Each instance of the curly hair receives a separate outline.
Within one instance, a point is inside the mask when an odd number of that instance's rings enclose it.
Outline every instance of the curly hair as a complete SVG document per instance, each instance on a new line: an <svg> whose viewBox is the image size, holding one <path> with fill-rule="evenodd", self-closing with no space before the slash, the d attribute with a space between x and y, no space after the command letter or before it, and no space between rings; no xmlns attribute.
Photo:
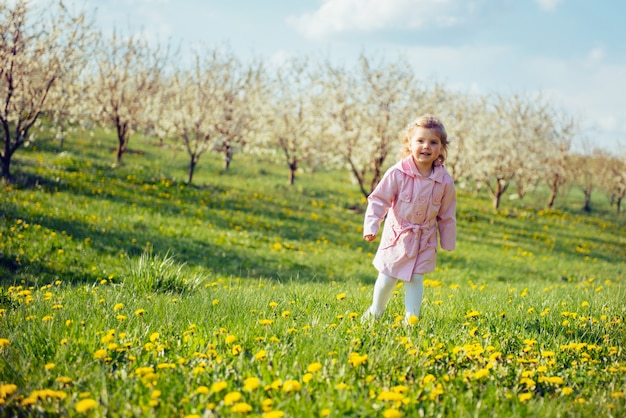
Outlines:
<svg viewBox="0 0 626 418"><path fill-rule="evenodd" d="M441 143L441 153L438 159L442 164L445 160L447 155L448 145L449 143L446 130L440 118L430 114L426 114L419 117L409 124L407 126L401 135L402 147L400 154L400 160L412 154L409 147L411 138L418 127L430 129L438 133Z"/></svg>

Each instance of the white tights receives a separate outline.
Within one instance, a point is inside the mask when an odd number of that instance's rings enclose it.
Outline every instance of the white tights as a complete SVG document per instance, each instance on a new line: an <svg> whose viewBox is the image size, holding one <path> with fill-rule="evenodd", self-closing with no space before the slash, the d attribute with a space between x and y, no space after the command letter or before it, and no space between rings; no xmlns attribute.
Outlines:
<svg viewBox="0 0 626 418"><path fill-rule="evenodd" d="M381 317L390 298L398 280L379 272L374 288L373 303L365 313L365 317L373 317L377 319ZM420 317L419 316L423 295L423 280L424 276L420 274L414 274L410 281L403 282L405 289L405 322L412 316Z"/></svg>

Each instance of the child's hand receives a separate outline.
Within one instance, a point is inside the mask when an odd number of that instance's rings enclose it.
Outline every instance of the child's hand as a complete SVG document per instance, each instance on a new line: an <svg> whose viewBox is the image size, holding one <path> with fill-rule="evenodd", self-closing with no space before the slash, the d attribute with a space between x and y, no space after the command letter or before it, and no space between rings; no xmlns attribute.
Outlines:
<svg viewBox="0 0 626 418"><path fill-rule="evenodd" d="M372 234L367 234L369 235L364 235L364 239L369 242L371 242L375 240L376 239L376 235Z"/></svg>

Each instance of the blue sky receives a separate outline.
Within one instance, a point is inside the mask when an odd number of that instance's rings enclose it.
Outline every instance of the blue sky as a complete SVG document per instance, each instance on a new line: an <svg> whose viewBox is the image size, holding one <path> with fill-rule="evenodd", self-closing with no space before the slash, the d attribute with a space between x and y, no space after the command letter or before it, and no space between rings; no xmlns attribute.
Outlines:
<svg viewBox="0 0 626 418"><path fill-rule="evenodd" d="M541 92L552 101L583 121L585 141L613 152L626 152L626 25L622 22L626 14L626 1L614 0L267 0L75 0L89 12L94 12L97 24L105 33L114 30L140 32L150 40L186 44L227 45L241 58L256 56L269 60L280 60L286 56L305 54L351 64L361 51L373 57L393 59L401 54L414 66L416 75L425 80L434 80L463 91L504 94Z"/></svg>

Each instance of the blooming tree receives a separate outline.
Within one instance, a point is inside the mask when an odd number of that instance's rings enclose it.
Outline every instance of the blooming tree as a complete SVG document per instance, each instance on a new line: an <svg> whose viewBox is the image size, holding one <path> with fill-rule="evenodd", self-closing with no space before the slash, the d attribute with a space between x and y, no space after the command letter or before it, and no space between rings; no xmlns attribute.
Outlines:
<svg viewBox="0 0 626 418"><path fill-rule="evenodd" d="M330 119L325 134L332 137L335 153L339 153L343 161L358 184L363 195L368 196L382 178L386 164L391 153L399 149L399 134L403 127L414 115L415 107L421 99L415 86L413 74L408 65L401 61L389 63L376 62L364 55L360 55L358 68L352 70L326 65L325 89L323 94L327 117Z"/></svg>
<svg viewBox="0 0 626 418"><path fill-rule="evenodd" d="M551 142L547 144L545 155L545 160L542 171L544 180L550 191L550 193L546 207L552 209L559 191L571 178L568 168L570 156L570 149L572 141L578 131L576 120L563 112L563 113L553 112L551 119Z"/></svg>
<svg viewBox="0 0 626 418"><path fill-rule="evenodd" d="M315 123L317 119L314 103L314 97L320 93L315 91L318 86L314 83L308 59L293 57L276 67L268 84L271 94L266 95L263 117L265 134L259 134L255 146L264 148L276 158L282 160L289 168L289 184L294 185L296 172L303 162L314 160L324 149L317 139L321 137L320 125Z"/></svg>
<svg viewBox="0 0 626 418"><path fill-rule="evenodd" d="M72 82L67 75L81 70L85 64L85 53L90 32L90 26L83 13L74 14L67 10L62 2L56 3L44 13L37 14L27 0L17 0L12 8L4 2L0 3L0 94L1 98L0 115L0 122L3 132L3 146L0 152L1 170L0 176L7 180L11 179L10 169L12 157L17 150L36 139L30 131L44 112L51 110L50 98L54 89ZM58 101L54 101L54 106L62 106Z"/></svg>
<svg viewBox="0 0 626 418"><path fill-rule="evenodd" d="M149 98L157 92L161 84L160 80L167 54L162 53L160 48L153 48L138 35L130 35L126 37L122 37L115 31L110 39L106 39L100 36L97 49L97 67L94 72L91 84L91 95L98 121L105 126L111 126L115 129L117 141L116 164L120 164L128 146L131 134L145 126L147 121L146 108Z"/></svg>
<svg viewBox="0 0 626 418"><path fill-rule="evenodd" d="M234 154L237 150L241 150L246 146L248 139L254 132L261 109L260 108L262 101L260 97L263 88L264 68L260 62L252 62L246 68L237 60L232 59L229 73L224 78L215 115L215 127L216 133L213 143L213 150L222 154L224 158L224 169L228 170Z"/></svg>
<svg viewBox="0 0 626 418"><path fill-rule="evenodd" d="M192 183L195 170L201 156L213 147L213 142L218 135L219 122L224 115L225 101L230 99L228 90L232 85L231 79L238 65L235 58L232 54L216 49L207 52L195 51L193 68L186 70L179 70L174 76L171 83L168 107L168 111L164 113L164 119L169 125L169 132L174 141L185 149L189 157L188 183Z"/></svg>

